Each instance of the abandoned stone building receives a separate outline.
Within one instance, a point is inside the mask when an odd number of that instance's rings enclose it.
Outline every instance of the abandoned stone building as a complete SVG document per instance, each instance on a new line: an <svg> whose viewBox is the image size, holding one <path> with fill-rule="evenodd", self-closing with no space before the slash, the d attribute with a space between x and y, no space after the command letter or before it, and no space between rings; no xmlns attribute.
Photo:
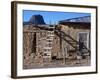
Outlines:
<svg viewBox="0 0 100 80"><path fill-rule="evenodd" d="M84 16L86 17L81 17L77 18L69 19L61 21L59 23L57 27L58 29L55 30L55 34L61 38L60 41L61 39L60 45L61 45L63 46L59 48L61 49L60 52L61 50L60 55L62 52L65 57L66 55L66 58L76 58L78 54L79 55L82 55L81 52L80 53L79 47L80 49L80 42L84 43L83 44L83 49L84 47L83 52L84 54L83 55L86 55L89 56L90 54L90 36L91 30L90 19L91 21L90 16ZM59 50L58 51L59 53Z"/></svg>
<svg viewBox="0 0 100 80"><path fill-rule="evenodd" d="M34 17L30 19L30 22L24 23L23 32L23 51L24 59L23 63L24 67L22 68L25 68L31 64L35 64L35 65L39 63L43 65L45 62L50 63L48 62L52 62L52 60L59 60L72 59L76 59L80 58L80 59L90 58L90 30L91 28L90 19L91 21L90 16L88 16L77 18L70 19L59 21L59 24L55 25L46 25L44 21L43 20L42 16L38 15L34 16L31 17ZM80 50L80 43L84 43L83 44L81 47L83 47L82 50ZM36 17L39 17L37 18L41 20L39 22ZM31 22L34 21L36 21L35 22ZM34 23L36 22L36 24ZM32 24L33 23L35 24Z"/></svg>
<svg viewBox="0 0 100 80"><path fill-rule="evenodd" d="M24 51L24 60L25 64L30 63L31 59L33 62L33 60L37 62L38 62L39 58L41 58L41 56L44 60L45 58L50 60L51 59L52 49L53 44L54 32L54 27L50 27L47 25L39 25L41 26L37 25L39 26L33 25L25 25L24 27L23 34L24 32L23 38L24 44L23 49L24 47L23 53ZM37 60L34 60L35 59Z"/></svg>

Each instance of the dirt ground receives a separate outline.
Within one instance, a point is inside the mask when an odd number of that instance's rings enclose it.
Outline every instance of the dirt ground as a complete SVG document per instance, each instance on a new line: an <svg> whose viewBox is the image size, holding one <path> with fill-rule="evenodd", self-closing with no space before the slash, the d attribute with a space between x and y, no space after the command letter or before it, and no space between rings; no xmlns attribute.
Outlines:
<svg viewBox="0 0 100 80"><path fill-rule="evenodd" d="M38 68L36 69L43 68L51 68L64 67L72 67L85 66L90 66L91 64L91 59L89 58L85 59L70 59L62 60L64 59L58 60L53 60L49 62L48 61L46 62L39 62L41 63L31 62L30 64L26 65L24 65L24 69L34 69Z"/></svg>

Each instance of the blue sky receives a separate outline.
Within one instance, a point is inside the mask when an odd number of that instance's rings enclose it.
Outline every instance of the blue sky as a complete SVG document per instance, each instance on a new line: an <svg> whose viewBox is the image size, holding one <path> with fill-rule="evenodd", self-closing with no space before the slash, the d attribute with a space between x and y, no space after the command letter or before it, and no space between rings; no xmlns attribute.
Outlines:
<svg viewBox="0 0 100 80"><path fill-rule="evenodd" d="M56 22L56 25L58 21L67 19L79 17L85 16L89 16L92 14L88 13L82 13L68 12L60 12L46 11L41 11L27 10L23 10L23 21L25 22L29 21L29 20L33 14L34 15L38 14L42 15L46 24L55 24Z"/></svg>

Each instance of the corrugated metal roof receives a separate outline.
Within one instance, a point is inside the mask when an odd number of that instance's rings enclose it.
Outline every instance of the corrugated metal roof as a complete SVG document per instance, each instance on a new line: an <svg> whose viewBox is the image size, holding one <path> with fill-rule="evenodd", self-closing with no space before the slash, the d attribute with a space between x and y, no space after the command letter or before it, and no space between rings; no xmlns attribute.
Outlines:
<svg viewBox="0 0 100 80"><path fill-rule="evenodd" d="M90 23L91 21L91 16L82 16L84 17L73 18L60 21L58 22L60 23L64 22L62 23L67 22L77 22Z"/></svg>

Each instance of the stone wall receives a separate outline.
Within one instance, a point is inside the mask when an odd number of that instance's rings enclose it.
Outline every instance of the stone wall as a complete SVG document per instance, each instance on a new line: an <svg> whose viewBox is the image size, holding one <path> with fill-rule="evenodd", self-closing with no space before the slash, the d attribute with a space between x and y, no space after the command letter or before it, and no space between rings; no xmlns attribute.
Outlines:
<svg viewBox="0 0 100 80"><path fill-rule="evenodd" d="M49 36L52 31L44 30L43 28L43 30L38 28L38 26L29 25L25 25L23 28L23 51L24 57L23 55L24 59L24 63L23 61L24 65L24 66L28 66L35 63L39 63L40 64L42 60L43 62L43 58L47 58L46 57L51 59L51 53L49 54L45 54L45 47L47 47L49 46L45 43L47 43L47 39L52 38ZM48 52L52 52L52 48L51 50ZM54 34L54 33L55 32L51 33ZM52 44L51 47L53 46Z"/></svg>
<svg viewBox="0 0 100 80"><path fill-rule="evenodd" d="M23 51L24 63L23 61L24 65L24 66L28 65L32 62L35 55L36 50L35 49L36 44L35 44L34 40L35 42L35 35L36 33L29 32L30 30L34 30L36 28L34 28L30 25L26 25L25 27L24 25L23 32Z"/></svg>

